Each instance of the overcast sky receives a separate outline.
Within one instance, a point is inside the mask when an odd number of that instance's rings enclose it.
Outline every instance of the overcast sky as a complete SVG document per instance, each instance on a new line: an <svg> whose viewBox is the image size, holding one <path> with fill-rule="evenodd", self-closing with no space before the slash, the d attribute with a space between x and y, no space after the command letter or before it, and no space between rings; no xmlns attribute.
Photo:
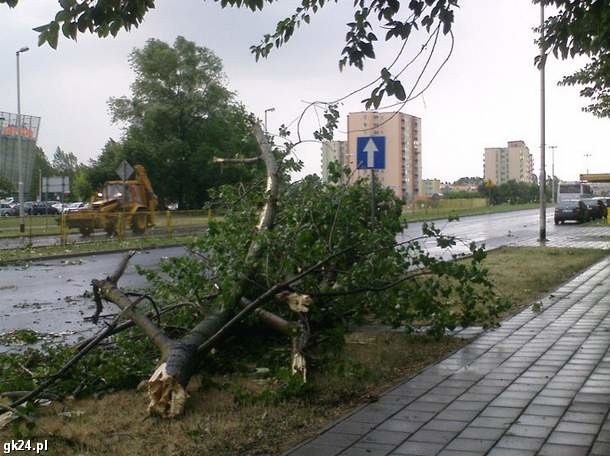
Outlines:
<svg viewBox="0 0 610 456"><path fill-rule="evenodd" d="M111 125L107 107L108 97L128 95L133 75L126 58L134 47L142 47L149 38L157 38L172 44L178 34L214 51L224 62L228 85L249 110L262 118L265 108L275 107L275 111L268 114L269 131L275 132L281 123L290 124L305 107L304 101L335 99L377 77L382 64L392 60L396 47L378 48L378 62L367 63L363 72L350 68L340 73L337 65L353 3L349 1L329 5L312 18L312 23L296 33L287 45L276 51L266 60L255 63L248 46L258 43L263 34L273 31L276 22L291 13L297 2L281 2L256 13L245 10L224 10L216 3L199 0L160 0L140 28L106 40L83 34L76 43L60 37L58 50L37 46L37 35L31 28L48 22L57 10L57 2L48 1L23 2L14 10L0 4L0 111L16 112L16 86L15 51L26 45L31 49L21 57L22 113L43 117L38 143L50 157L57 146L74 153L82 163L96 157L109 137L121 138L121 125ZM423 96L407 104L403 112L422 117L423 177L452 181L463 176L482 176L484 147L504 147L509 140L524 140L534 156L536 175L539 171L540 132L539 109L540 86L539 75L532 62L536 54L533 28L539 20L539 9L527 0L463 0L454 20L455 46L451 59ZM580 110L587 101L579 97L577 87L557 87L556 81L584 62L550 60L547 66L547 144L557 146L555 154L555 174L565 180L577 179L580 172L610 172L610 162L605 154L610 150L610 119L600 120ZM320 146L308 142L298 148L298 155L305 163L306 172L320 172ZM337 139L345 139L345 120L347 112L365 109L359 102L367 95L363 92L345 101L341 107L342 117ZM308 139L319 123L313 110L303 121L302 136ZM444 40L437 48L438 55L431 63L435 70L448 49L448 41ZM417 74L416 67L402 79L408 92ZM418 51L416 39L404 56L405 62ZM547 173L551 165L548 153Z"/></svg>

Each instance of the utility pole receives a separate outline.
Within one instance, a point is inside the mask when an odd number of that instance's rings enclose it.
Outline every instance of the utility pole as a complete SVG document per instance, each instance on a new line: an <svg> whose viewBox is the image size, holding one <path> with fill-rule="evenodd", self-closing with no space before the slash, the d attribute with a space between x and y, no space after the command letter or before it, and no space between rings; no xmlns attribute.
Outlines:
<svg viewBox="0 0 610 456"><path fill-rule="evenodd" d="M552 202L555 203L556 201L556 194L555 181L554 162L554 158L555 150L558 146L549 146L552 152L552 183L551 187L552 193Z"/></svg>
<svg viewBox="0 0 610 456"><path fill-rule="evenodd" d="M540 3L540 89L540 126L541 130L540 139L540 177L539 175L540 189L539 195L540 203L539 228L539 242L543 243L546 242L546 203L545 186L546 182L545 163L545 71L546 57L544 47L544 3L542 0Z"/></svg>
<svg viewBox="0 0 610 456"><path fill-rule="evenodd" d="M17 148L18 170L18 192L19 206L20 228L20 234L25 232L24 201L23 165L22 152L22 143L21 139L22 133L22 123L20 97L20 53L26 52L30 49L27 47L23 47L16 52L17 84Z"/></svg>

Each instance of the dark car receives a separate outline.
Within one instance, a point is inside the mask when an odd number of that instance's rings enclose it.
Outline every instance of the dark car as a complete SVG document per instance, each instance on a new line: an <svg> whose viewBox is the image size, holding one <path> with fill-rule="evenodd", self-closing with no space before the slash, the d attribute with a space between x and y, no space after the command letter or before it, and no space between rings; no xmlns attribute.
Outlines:
<svg viewBox="0 0 610 456"><path fill-rule="evenodd" d="M587 208L589 219L595 220L596 219L602 218L602 211L597 201L597 199L593 198L587 198L582 200L585 204Z"/></svg>
<svg viewBox="0 0 610 456"><path fill-rule="evenodd" d="M589 220L589 212L585 203L581 200L566 200L557 204L555 208L554 219L555 224L563 223L566 221L575 221L579 223L585 222Z"/></svg>
<svg viewBox="0 0 610 456"><path fill-rule="evenodd" d="M51 215L55 215L59 214L59 210L53 205L57 203L53 201L46 201L39 203L40 205L40 210L42 214Z"/></svg>

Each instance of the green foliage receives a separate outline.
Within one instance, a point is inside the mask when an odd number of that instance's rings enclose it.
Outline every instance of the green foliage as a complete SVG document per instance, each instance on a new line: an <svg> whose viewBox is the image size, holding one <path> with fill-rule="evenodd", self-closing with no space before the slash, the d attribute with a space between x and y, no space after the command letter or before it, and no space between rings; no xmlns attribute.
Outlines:
<svg viewBox="0 0 610 456"><path fill-rule="evenodd" d="M52 160L52 168L57 174L62 175L73 176L79 166L77 157L73 153L64 151L59 147L57 147Z"/></svg>
<svg viewBox="0 0 610 456"><path fill-rule="evenodd" d="M315 396L318 391L312 383L306 382L299 376L292 375L290 369L282 368L273 372L273 376L275 380L272 388L266 388L259 392L254 392L238 387L233 388L234 401L239 405L246 405L255 403L274 404L278 404L293 400L307 400Z"/></svg>
<svg viewBox="0 0 610 456"><path fill-rule="evenodd" d="M5 177L4 176L0 176L0 195L4 195L11 194L15 192L15 188L12 182Z"/></svg>
<svg viewBox="0 0 610 456"><path fill-rule="evenodd" d="M557 13L547 18L545 22L545 30L544 49L552 51L555 56L563 59L572 58L576 56L585 56L589 58L586 64L574 73L563 78L560 84L565 85L579 85L584 86L580 92L581 96L590 98L591 104L582 109L599 117L610 117L610 2L601 0L597 1L544 0L545 5L549 4L557 7ZM535 4L542 0L534 0Z"/></svg>
<svg viewBox="0 0 610 456"><path fill-rule="evenodd" d="M478 190L480 195L488 198L490 203L494 205L506 203L513 204L533 203L539 201L539 186L537 183L519 182L513 180L507 182L499 185L491 185L481 184ZM550 194L548 191L547 193L550 199Z"/></svg>
<svg viewBox="0 0 610 456"><path fill-rule="evenodd" d="M32 168L35 178L31 179L31 183L28 194L33 196L38 195L39 189L39 182L38 175L47 176L51 176L55 174L52 166L48 160L44 152L40 147L36 147L34 154L34 159Z"/></svg>
<svg viewBox="0 0 610 456"><path fill-rule="evenodd" d="M87 182L93 191L101 189L104 183L109 180L117 179L116 170L121 162L125 157L124 149L122 144L115 141L111 138L104 146L99 157L91 160L87 166L82 166L79 170L79 174L82 175L82 180ZM83 193L87 188L79 187L79 193ZM89 191L87 198L92 194Z"/></svg>
<svg viewBox="0 0 610 456"><path fill-rule="evenodd" d="M122 388L133 388L149 374L154 365L156 355L154 349L148 341L132 331L114 336L113 345L94 350L73 367L71 373L53 386L49 391L61 395L67 395L79 393L88 394ZM22 353L8 353L0 354L0 392L5 391L31 390L41 382L61 368L75 353L72 347L45 345L42 351L29 349ZM24 375L25 368L34 375Z"/></svg>
<svg viewBox="0 0 610 456"><path fill-rule="evenodd" d="M224 183L234 183L250 179L255 172L234 167L220 169L211 163L214 157L256 156L257 149L250 132L249 118L244 109L225 86L221 60L210 50L178 36L173 46L152 38L142 49L135 49L130 56L130 63L136 75L131 97L111 98L109 103L113 121L126 123L125 137L120 145L109 143L97 163L93 163L94 172L107 178L108 172L113 171L122 159L145 165L158 197L166 204L177 202L181 209L200 208L209 197L207 191ZM100 178L92 175L94 186Z"/></svg>
<svg viewBox="0 0 610 456"><path fill-rule="evenodd" d="M473 191L448 191L450 192L443 193L443 199L466 199L481 198L481 194L479 192Z"/></svg>
<svg viewBox="0 0 610 456"><path fill-rule="evenodd" d="M89 200L95 190L90 180L89 181L88 171L84 166L75 173L73 178L72 187L72 191L78 200L85 201Z"/></svg>
<svg viewBox="0 0 610 456"><path fill-rule="evenodd" d="M39 340L39 336L37 332L33 330L27 329L19 329L4 334L0 336L0 343L5 344L23 343L28 344L33 344Z"/></svg>
<svg viewBox="0 0 610 456"><path fill-rule="evenodd" d="M370 213L370 184L364 179L349 185L325 185L315 176L309 176L297 183L284 183L279 200L277 220L273 228L257 238L264 253L254 265L247 265L245 260L261 202L260 188L221 187L215 195L215 202L225 207L224 219L211 223L206 233L193 244L192 248L196 255L168 260L163 263L161 273L148 272L160 299L186 298L197 302L207 310L231 304L235 285L252 266L257 273L249 278L244 297L252 300L274 285L325 259L327 263L292 286L293 291L312 296L314 303L308 315L313 331L341 336L348 326L372 319L397 326L411 326L417 323L428 325L431 332L440 336L447 328L474 323L493 325L503 305L494 298L491 284L481 263L486 254L482 248L470 245L472 257L466 262L447 262L430 255L416 239L396 244L396 236L402 230L401 217L402 204L389 188L380 188L376 196L376 218L372 221ZM424 225L423 237L447 250L456 244L456 239L444 236L432 225ZM295 318L284 301L266 303L266 308L288 319ZM339 345L336 337L330 345Z"/></svg>

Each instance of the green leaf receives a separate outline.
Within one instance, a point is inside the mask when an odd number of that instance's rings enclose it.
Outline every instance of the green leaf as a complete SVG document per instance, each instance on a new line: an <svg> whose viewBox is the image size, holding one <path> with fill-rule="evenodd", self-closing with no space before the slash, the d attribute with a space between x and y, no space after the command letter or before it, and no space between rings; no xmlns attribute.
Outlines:
<svg viewBox="0 0 610 456"><path fill-rule="evenodd" d="M406 96L404 88L402 84L399 80L395 80L394 83L394 93L397 99L401 101L405 101L406 100Z"/></svg>
<svg viewBox="0 0 610 456"><path fill-rule="evenodd" d="M46 40L50 46L54 49L57 49L59 30L59 24L54 21L49 24L49 28L47 32L47 35Z"/></svg>

